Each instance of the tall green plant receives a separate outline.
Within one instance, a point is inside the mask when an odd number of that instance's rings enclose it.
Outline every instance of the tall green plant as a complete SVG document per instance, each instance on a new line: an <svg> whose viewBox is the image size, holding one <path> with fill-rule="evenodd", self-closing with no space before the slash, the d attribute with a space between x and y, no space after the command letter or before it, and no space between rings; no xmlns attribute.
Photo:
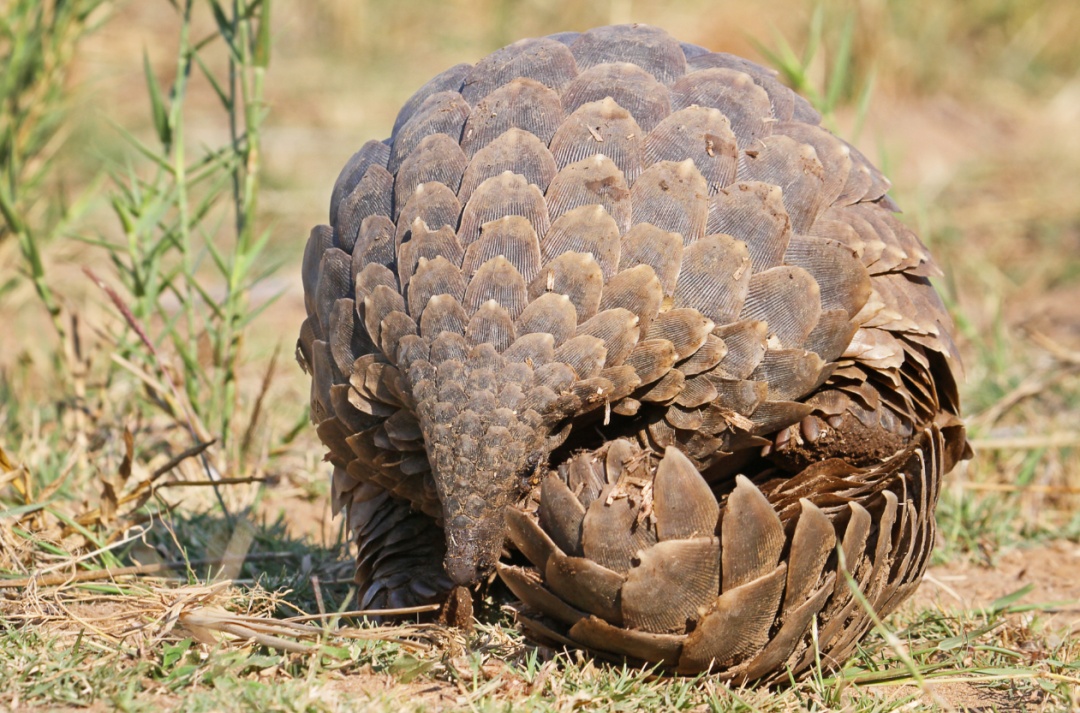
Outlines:
<svg viewBox="0 0 1080 713"><path fill-rule="evenodd" d="M94 240L108 251L128 295L111 295L138 336L120 341L121 362L141 375L154 374L162 380L150 388L156 401L188 424L196 439L219 438L231 463L243 457L249 439L236 438L237 380L245 329L268 303L251 310L248 299L251 288L273 270L260 259L270 233L256 228L261 160L261 129L266 113L263 97L264 79L270 53L270 0L234 0L230 3L188 0L175 4L179 25L174 80L166 89L144 59L145 78L154 130L153 140L145 141L121 128L137 157L114 173L111 203L124 238ZM228 142L194 151L185 120L193 82L204 81L216 98L222 125L228 128ZM194 37L194 13L204 11L212 16L216 31L204 37ZM210 51L219 44L227 51L224 67L214 64ZM165 347L180 360L176 371L158 358Z"/></svg>
<svg viewBox="0 0 1080 713"><path fill-rule="evenodd" d="M60 315L60 303L47 281L41 253L41 241L55 230L44 204L45 185L57 153L63 142L69 95L64 84L79 40L95 27L92 19L97 11L111 5L111 0L0 0L0 216L0 243L15 238L26 271L61 337L66 333Z"/></svg>
<svg viewBox="0 0 1080 713"><path fill-rule="evenodd" d="M838 35L828 31L824 4L818 4L811 15L803 50L800 56L781 35L776 34L775 49L755 40L756 49L779 71L790 86L804 95L823 116L825 123L832 125L835 111L846 102L853 101L857 103L858 112L850 140L856 142L863 126L874 84L874 77L872 71L863 79L861 90L857 91L859 79L853 70L854 62L853 50L856 28L856 14L850 11L845 14ZM812 68L823 47L826 51L825 79L819 82L813 78Z"/></svg>

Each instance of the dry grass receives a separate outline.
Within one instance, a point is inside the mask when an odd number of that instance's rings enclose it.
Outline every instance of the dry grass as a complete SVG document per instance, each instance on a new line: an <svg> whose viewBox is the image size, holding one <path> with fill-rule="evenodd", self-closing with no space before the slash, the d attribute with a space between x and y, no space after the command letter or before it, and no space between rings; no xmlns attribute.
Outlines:
<svg viewBox="0 0 1080 713"><path fill-rule="evenodd" d="M1078 709L1080 696L1080 628L1078 620L1080 511L1080 209L1075 186L1080 169L1080 52L1071 35L1080 7L1068 1L858 3L852 60L842 79L833 124L882 165L894 181L893 195L949 273L939 284L956 315L968 374L963 393L979 457L949 478L939 511L941 536L931 579L841 673L822 672L783 691L734 690L708 679L669 679L528 645L499 601L490 602L474 635L409 623L375 626L352 611L351 567L339 520L332 521L321 449L306 422L307 378L286 359L304 310L297 270L308 227L323 220L332 181L347 156L367 138L386 135L400 103L429 76L451 64L476 58L517 37L630 19L661 24L684 40L760 58L754 41L776 48L782 36L798 51L812 35L812 10L798 3L675 2L513 3L503 0L333 1L275 6L274 52L265 82L269 117L262 128L263 183L258 224L272 233L261 264L284 266L247 295L256 307L279 295L242 335L231 433L191 433L181 418L184 397L165 409L167 381L189 373L168 347L152 358L133 350L132 321L82 271L87 265L109 285L120 285L107 253L72 237L117 237L99 172L133 156L111 123L147 141L154 134L140 66L143 49L165 88L174 74L177 22L166 2L130 3L82 43L66 87L76 106L32 217L52 234L41 242L46 277L61 306L65 340L52 331L32 284L18 271L15 245L0 236L0 516L0 708L351 710L355 709L720 710ZM194 79L185 115L188 144L215 146L226 137L209 84ZM825 2L819 54L800 70L815 88L832 82L833 49L852 5ZM51 219L80 196L87 198L73 224ZM222 451L221 435L247 443L243 459ZM208 11L194 17L194 36L215 31ZM863 114L857 102L872 79L872 107ZM220 70L225 52L211 46L206 62ZM138 323L158 335L163 319L151 316ZM200 342L200 364L214 365L208 342Z"/></svg>

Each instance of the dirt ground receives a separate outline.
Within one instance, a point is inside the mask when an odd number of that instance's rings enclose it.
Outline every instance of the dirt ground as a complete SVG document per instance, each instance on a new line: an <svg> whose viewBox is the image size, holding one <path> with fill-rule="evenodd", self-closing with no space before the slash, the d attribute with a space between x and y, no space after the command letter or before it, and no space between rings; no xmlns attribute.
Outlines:
<svg viewBox="0 0 1080 713"><path fill-rule="evenodd" d="M1029 585L1032 590L1018 601L1017 605L1055 603L1055 607L1039 612L1041 640L1013 641L1015 648L1036 657L1040 655L1039 647L1056 636L1063 638L1080 631L1080 544L1062 539L1035 546L1003 552L995 560L992 567L964 562L955 562L930 568L922 585L904 608L909 611L938 607L946 615L988 607L996 600ZM340 704L354 705L361 700L385 704L406 699L414 704L435 709L467 707L471 699L470 690L445 680L419 679L404 683L399 676L383 673L361 672L322 681L314 695L331 709ZM884 702L915 696L913 701L900 709L922 710L925 705L936 705L940 710L973 712L1039 710L1037 701L1024 699L1012 693L1007 686L978 686L966 682L945 680L929 682L924 693L909 685L876 687L866 692ZM503 694L512 697L514 692L506 690L505 686L520 687L518 694L524 696L529 693L527 684L513 676L499 684ZM1017 614L1023 624L1016 629L1021 632L1029 631L1032 614Z"/></svg>
<svg viewBox="0 0 1080 713"><path fill-rule="evenodd" d="M1080 543L1059 540L1035 547L1011 550L996 557L992 568L964 562L956 562L930 568L921 586L909 604L918 608L937 607L944 611L971 610L986 607L996 600L1032 584L1032 591L1020 600L1020 604L1061 603L1052 609L1044 623L1049 629L1080 630Z"/></svg>
<svg viewBox="0 0 1080 713"><path fill-rule="evenodd" d="M936 608L946 615L988 607L996 600L1031 585L1032 589L1018 601L1017 605L1051 603L1055 605L1039 612L1039 630L1044 636L1012 642L1016 649L1035 657L1042 655L1041 648L1048 642L1059 641L1080 631L1080 544L1064 540L999 553L991 566L956 561L930 568L917 592L904 606L907 611ZM928 682L926 693L917 700L927 703L934 703L947 710L970 711L995 711L1038 710L1036 703L1011 695L1008 690L957 682ZM883 699L892 700L917 694L918 689L905 685L879 691ZM1031 632L1026 625L1032 623L1033 614L1018 614L1021 623L1018 632Z"/></svg>
<svg viewBox="0 0 1080 713"><path fill-rule="evenodd" d="M1031 626L1037 615L1039 636L1011 642L1016 649L1038 658L1047 642L1064 640L1080 631L1080 543L1064 540L1054 541L997 552L989 563L957 560L930 568L915 595L904 606L900 614L936 608L945 616L987 609L997 600L1031 585L1031 590L1013 604L1018 606L1053 604L1035 613L1016 614L1018 632L1035 633ZM467 705L468 694L450 682L430 680L406 683L389 674L361 673L322 682L320 689L327 701L346 701L367 698L374 700L400 700L404 686L410 700L438 709ZM1012 696L1008 690L958 681L931 682L917 701L956 711L995 711L1038 710L1037 703ZM286 494L266 500L271 509L282 508L294 536L326 537L328 532L336 532L336 523L322 497L300 501ZM918 689L907 685L872 689L871 694L885 702L919 694Z"/></svg>

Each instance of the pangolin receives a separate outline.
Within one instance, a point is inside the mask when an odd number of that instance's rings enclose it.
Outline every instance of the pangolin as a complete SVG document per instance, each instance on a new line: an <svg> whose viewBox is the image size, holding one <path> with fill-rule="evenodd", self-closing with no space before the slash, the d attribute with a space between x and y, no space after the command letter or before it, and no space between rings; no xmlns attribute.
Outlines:
<svg viewBox="0 0 1080 713"><path fill-rule="evenodd" d="M960 364L948 314L928 278L941 274L917 236L897 217L888 182L859 151L820 126L820 114L767 70L745 59L679 42L651 25L620 25L515 42L472 64L458 64L430 80L402 107L388 139L369 142L347 161L332 191L328 224L312 229L301 266L307 311L296 354L311 378L311 415L334 469L332 496L358 546L356 577L363 607L396 607L441 600L498 574L521 602L521 620L533 636L685 672L704 671L743 681L801 673L818 657L840 663L871 624L862 601L884 615L918 584L934 540L934 511L941 476L969 454L955 386Z"/></svg>

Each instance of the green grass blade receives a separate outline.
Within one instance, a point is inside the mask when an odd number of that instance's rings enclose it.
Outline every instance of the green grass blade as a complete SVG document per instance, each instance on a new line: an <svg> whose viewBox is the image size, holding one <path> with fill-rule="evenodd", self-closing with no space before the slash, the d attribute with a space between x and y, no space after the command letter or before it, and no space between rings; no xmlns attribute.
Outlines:
<svg viewBox="0 0 1080 713"><path fill-rule="evenodd" d="M152 70L147 53L144 50L143 61L144 78L147 86L151 107L153 122L159 140L166 150L172 145L172 130L169 117L170 112L157 79Z"/></svg>

